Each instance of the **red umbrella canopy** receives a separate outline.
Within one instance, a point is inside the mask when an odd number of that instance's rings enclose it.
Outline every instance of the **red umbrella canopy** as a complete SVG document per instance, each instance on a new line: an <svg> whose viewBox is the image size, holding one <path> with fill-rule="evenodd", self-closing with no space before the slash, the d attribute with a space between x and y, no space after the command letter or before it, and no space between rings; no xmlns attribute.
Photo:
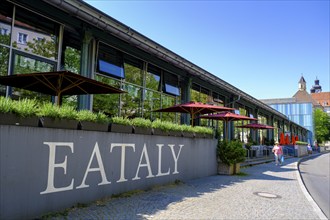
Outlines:
<svg viewBox="0 0 330 220"><path fill-rule="evenodd" d="M274 129L274 127L268 125L256 123L250 123L252 124L248 124L240 126L236 126L236 127L243 128L260 129Z"/></svg>
<svg viewBox="0 0 330 220"><path fill-rule="evenodd" d="M228 133L228 127L227 123L231 121L248 120L257 120L256 118L252 118L250 117L237 114L230 112L223 112L221 113L209 115L204 115L199 117L199 118L210 119L217 120L221 120L225 122L226 137L227 139Z"/></svg>
<svg viewBox="0 0 330 220"><path fill-rule="evenodd" d="M230 121L248 120L257 120L256 118L252 118L250 117L237 114L230 112L221 112L221 113L209 115L205 115L198 117L200 118L209 119L218 120L222 120L227 122Z"/></svg>
<svg viewBox="0 0 330 220"><path fill-rule="evenodd" d="M234 110L234 108L225 107L221 106L217 106L198 102L189 102L187 103L179 104L166 108L155 110L155 112L172 112L189 113L191 116L192 120L192 122L195 117L196 114L204 114L216 112L227 111Z"/></svg>

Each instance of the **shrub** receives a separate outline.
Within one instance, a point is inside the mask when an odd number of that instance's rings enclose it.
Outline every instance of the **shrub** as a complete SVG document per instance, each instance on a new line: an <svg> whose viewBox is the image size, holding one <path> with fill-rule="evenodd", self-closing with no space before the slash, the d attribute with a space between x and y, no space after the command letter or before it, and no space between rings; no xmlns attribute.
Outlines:
<svg viewBox="0 0 330 220"><path fill-rule="evenodd" d="M223 163L228 164L226 165L231 165L243 162L245 161L245 151L242 146L242 143L239 141L229 141L231 142L225 141L220 141L219 139L217 147L217 155Z"/></svg>
<svg viewBox="0 0 330 220"><path fill-rule="evenodd" d="M306 145L307 147L308 143L306 142L300 141L296 141L295 144L298 145Z"/></svg>

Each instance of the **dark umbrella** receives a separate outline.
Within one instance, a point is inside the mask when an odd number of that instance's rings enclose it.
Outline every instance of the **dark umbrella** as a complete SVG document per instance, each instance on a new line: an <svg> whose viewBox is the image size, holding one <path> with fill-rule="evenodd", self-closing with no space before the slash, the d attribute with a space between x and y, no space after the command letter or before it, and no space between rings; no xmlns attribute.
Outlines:
<svg viewBox="0 0 330 220"><path fill-rule="evenodd" d="M223 112L221 113L209 115L204 115L199 117L199 118L210 119L217 120L221 120L225 122L226 140L228 136L228 122L232 121L247 120L257 120L256 118L252 118L250 117L237 114L230 112Z"/></svg>
<svg viewBox="0 0 330 220"><path fill-rule="evenodd" d="M18 74L0 77L0 84L24 89L28 90L42 93L55 96L58 96L58 103L59 105L62 95L71 95L94 94L102 94L119 93L123 93L124 91L98 81L67 71L59 71L57 72L45 72L25 74Z"/></svg>
<svg viewBox="0 0 330 220"><path fill-rule="evenodd" d="M195 115L198 114L205 114L209 113L225 111L234 110L233 108L224 107L222 106L218 106L207 104L196 102L189 102L187 103L179 104L166 108L155 110L155 112L173 112L188 113L191 115L192 121L192 126L193 124L193 120L195 119Z"/></svg>

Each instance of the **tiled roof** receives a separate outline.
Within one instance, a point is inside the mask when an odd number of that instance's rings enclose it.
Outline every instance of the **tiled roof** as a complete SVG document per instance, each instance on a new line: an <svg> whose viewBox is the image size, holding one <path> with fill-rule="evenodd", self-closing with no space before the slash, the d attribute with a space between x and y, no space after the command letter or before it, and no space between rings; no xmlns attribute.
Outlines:
<svg viewBox="0 0 330 220"><path fill-rule="evenodd" d="M319 93L313 93L311 94L312 98L320 104L324 106L330 106L330 92L323 92ZM325 104L326 103L328 104Z"/></svg>

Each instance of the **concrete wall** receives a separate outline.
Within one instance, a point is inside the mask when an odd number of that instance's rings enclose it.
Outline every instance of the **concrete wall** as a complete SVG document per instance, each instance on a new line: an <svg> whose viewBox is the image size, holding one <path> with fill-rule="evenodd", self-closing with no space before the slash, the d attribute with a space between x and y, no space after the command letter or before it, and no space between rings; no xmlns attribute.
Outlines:
<svg viewBox="0 0 330 220"><path fill-rule="evenodd" d="M63 209L79 203L88 203L104 197L136 189L147 189L156 185L171 183L178 179L182 181L216 174L217 170L216 154L216 139L188 138L129 134L106 132L101 132L13 126L0 125L0 193L1 197L0 206L0 219L24 219L36 217L46 213Z"/></svg>

